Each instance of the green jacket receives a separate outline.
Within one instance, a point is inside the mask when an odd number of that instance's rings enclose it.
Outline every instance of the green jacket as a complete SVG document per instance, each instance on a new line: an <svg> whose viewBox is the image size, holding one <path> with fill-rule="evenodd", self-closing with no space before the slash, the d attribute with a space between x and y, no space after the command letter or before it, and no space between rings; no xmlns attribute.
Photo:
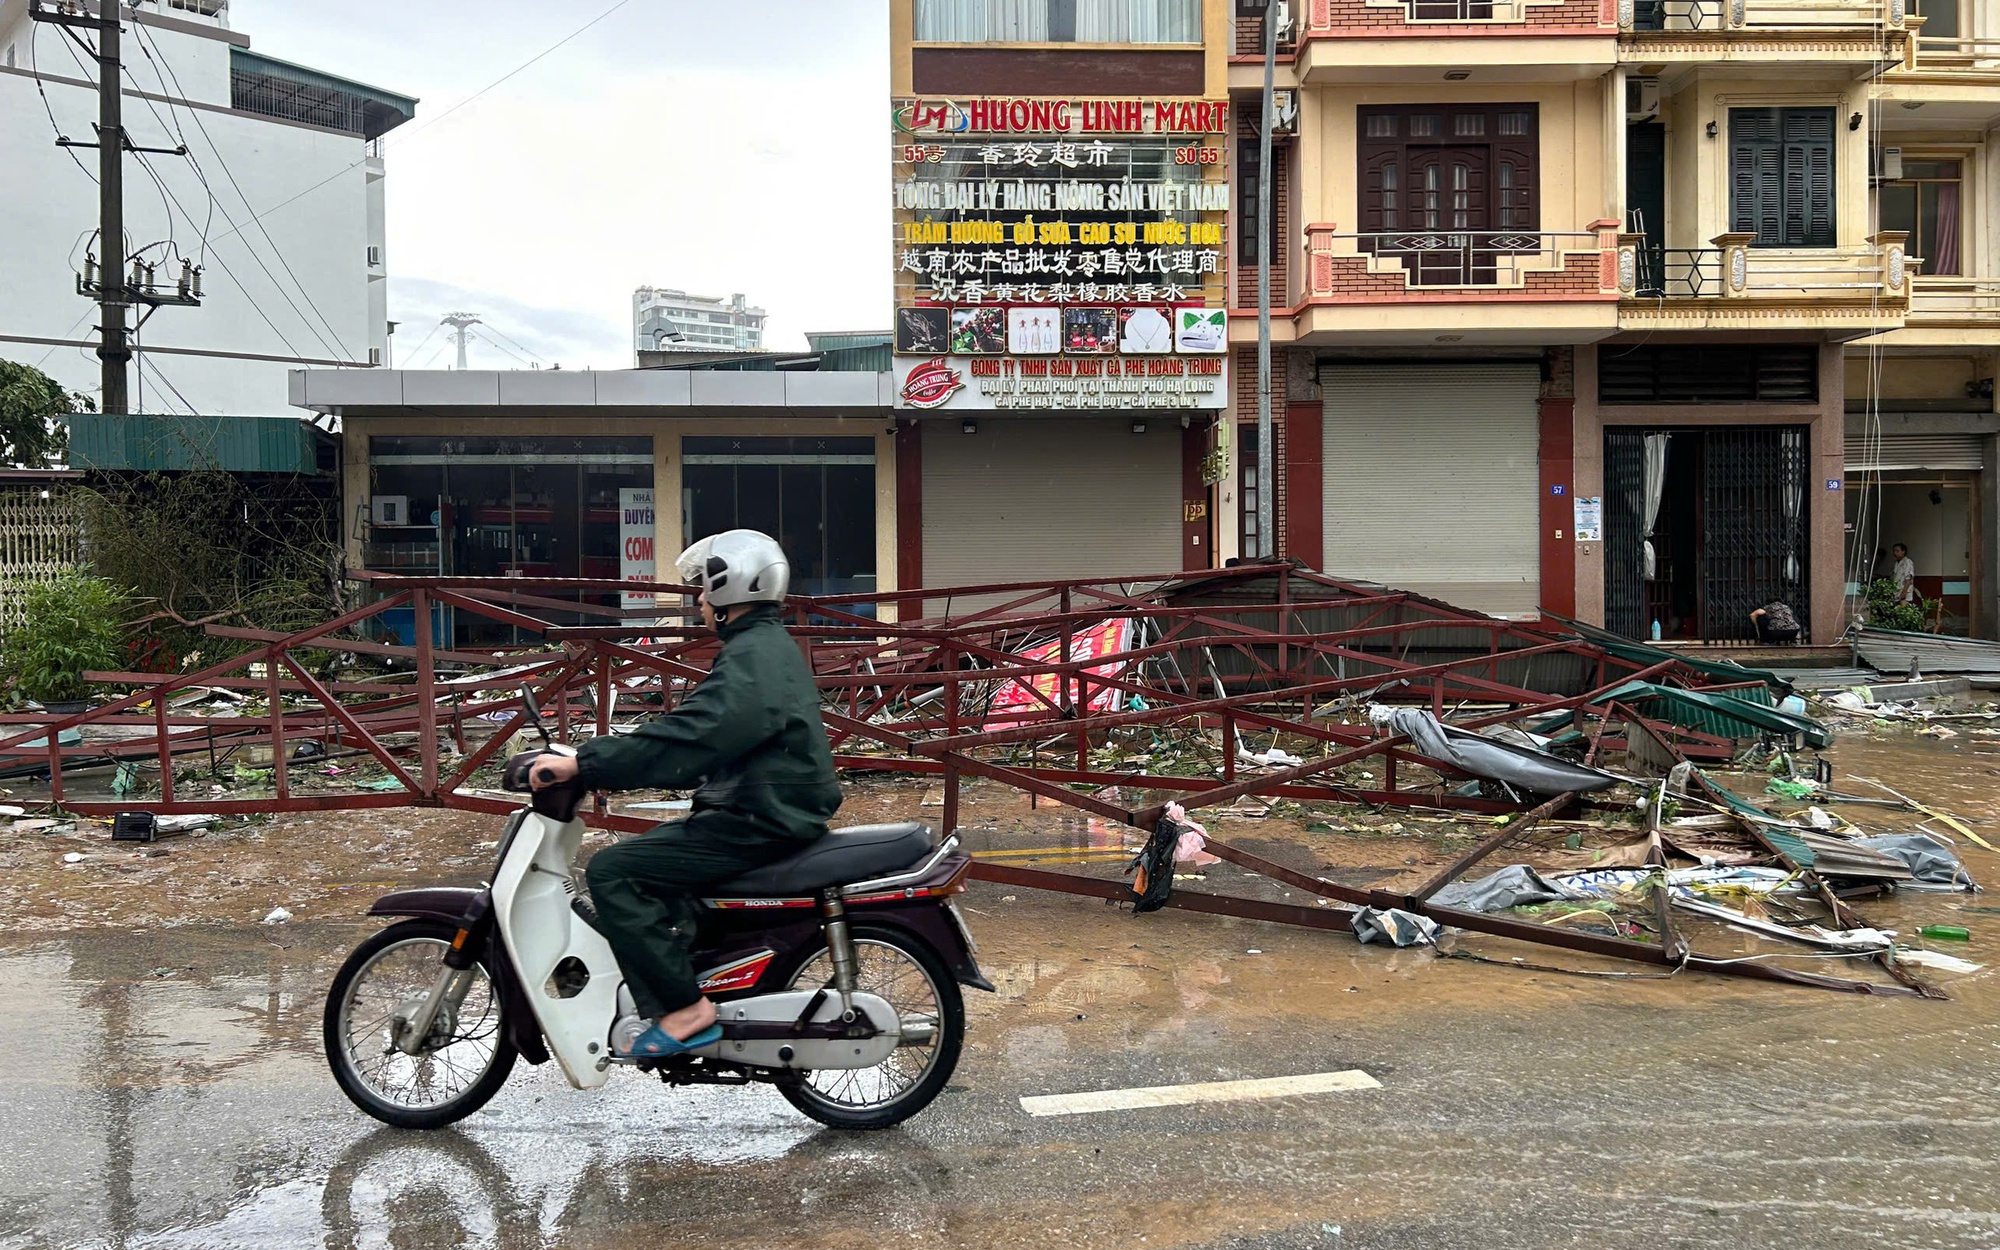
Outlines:
<svg viewBox="0 0 2000 1250"><path fill-rule="evenodd" d="M725 812L772 834L806 841L823 835L842 798L819 708L818 692L799 647L780 622L777 606L761 604L717 629L723 643L710 672L673 710L623 735L593 738L578 749L580 775L591 789L695 789L693 812Z"/></svg>

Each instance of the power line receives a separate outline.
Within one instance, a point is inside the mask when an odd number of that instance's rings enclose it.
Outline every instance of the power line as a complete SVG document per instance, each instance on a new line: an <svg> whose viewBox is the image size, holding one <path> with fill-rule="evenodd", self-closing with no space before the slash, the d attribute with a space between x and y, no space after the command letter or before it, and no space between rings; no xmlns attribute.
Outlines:
<svg viewBox="0 0 2000 1250"><path fill-rule="evenodd" d="M30 50L31 70L49 121L59 141L68 139L55 119L38 67L37 42L40 26L36 24L30 27ZM94 185L98 184L98 179L67 144L61 144L64 151Z"/></svg>
<svg viewBox="0 0 2000 1250"><path fill-rule="evenodd" d="M542 360L538 354L502 334L490 323L482 323L489 335L496 336L536 361Z"/></svg>
<svg viewBox="0 0 2000 1250"><path fill-rule="evenodd" d="M473 94L434 117L420 124L397 141L400 146L528 68L573 40L624 7L631 0L617 0L611 6L557 42ZM330 183L363 164L369 158L350 164L314 184L258 213L253 220L258 220Z"/></svg>
<svg viewBox="0 0 2000 1250"><path fill-rule="evenodd" d="M201 415L198 410L178 389L153 360L146 356L141 352L142 369L149 369L155 378L175 396L190 415Z"/></svg>
<svg viewBox="0 0 2000 1250"><path fill-rule="evenodd" d="M431 330L410 351L409 356L414 358L417 353L422 351L423 347L434 337L443 324L441 321L432 326Z"/></svg>
<svg viewBox="0 0 2000 1250"><path fill-rule="evenodd" d="M283 253L271 239L266 230L264 236L280 264L333 339L330 343L318 330L258 253L254 243L246 237L246 249L251 257L298 317L304 326L330 355L353 359L352 353L347 350L338 333L317 306L284 257ZM184 102L186 97L170 64L165 65L165 75L161 76L162 60L154 56L148 45L152 42L143 27L135 24L136 40L141 50L153 66L163 94L178 95ZM192 149L187 145L183 133L181 146L188 149L188 160L209 198L211 211L220 211L226 221L235 228L235 222L226 206L221 204ZM219 164L248 211L254 211L241 190L221 153L220 148L206 130L197 110L187 110L194 119L198 129L207 141ZM206 231L203 232L204 249L211 245ZM169 92L167 86L169 77L173 82L173 91ZM171 97L168 102L169 111L173 111L174 106ZM135 87L140 85L134 76ZM131 77L129 66L126 72ZM192 217L188 214L191 227Z"/></svg>
<svg viewBox="0 0 2000 1250"><path fill-rule="evenodd" d="M467 336L475 341L482 341L511 358L524 365L528 365L530 362L496 342L492 338L476 335Z"/></svg>

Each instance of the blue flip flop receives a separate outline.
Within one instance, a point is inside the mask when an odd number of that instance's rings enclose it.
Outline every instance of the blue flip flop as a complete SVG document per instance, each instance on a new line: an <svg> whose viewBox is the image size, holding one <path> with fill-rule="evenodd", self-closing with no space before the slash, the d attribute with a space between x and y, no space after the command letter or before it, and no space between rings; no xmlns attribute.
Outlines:
<svg viewBox="0 0 2000 1250"><path fill-rule="evenodd" d="M672 1057L712 1045L722 1039L722 1027L716 1023L684 1040L676 1039L662 1030L656 1023L635 1040L626 1056L634 1058L655 1058Z"/></svg>

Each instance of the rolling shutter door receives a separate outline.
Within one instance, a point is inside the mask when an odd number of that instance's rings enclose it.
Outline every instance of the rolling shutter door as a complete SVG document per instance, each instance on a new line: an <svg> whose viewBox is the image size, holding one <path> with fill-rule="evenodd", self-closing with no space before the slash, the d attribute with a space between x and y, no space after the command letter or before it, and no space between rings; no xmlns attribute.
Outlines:
<svg viewBox="0 0 2000 1250"><path fill-rule="evenodd" d="M1848 440L1845 453L1845 466L1849 473L1877 470L1934 469L1979 470L1983 465L1981 436L1976 434L1885 434L1875 446L1864 440Z"/></svg>
<svg viewBox="0 0 2000 1250"><path fill-rule="evenodd" d="M1132 433L1130 418L1018 418L981 415L976 433L965 434L958 420L923 422L923 583L929 587L1165 573L1181 566L1181 429L1170 419L1153 419L1146 434Z"/></svg>
<svg viewBox="0 0 2000 1250"><path fill-rule="evenodd" d="M1496 615L1535 616L1539 609L1539 366L1511 364L1324 368L1324 565L1328 574L1366 579Z"/></svg>

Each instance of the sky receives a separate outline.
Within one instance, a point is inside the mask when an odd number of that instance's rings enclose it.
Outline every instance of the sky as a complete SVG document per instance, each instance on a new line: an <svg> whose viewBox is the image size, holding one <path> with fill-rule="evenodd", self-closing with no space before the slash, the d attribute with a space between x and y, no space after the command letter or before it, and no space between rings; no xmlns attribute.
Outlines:
<svg viewBox="0 0 2000 1250"><path fill-rule="evenodd" d="M628 0L587 31L465 106L448 111L614 6L616 0L232 0L230 23L257 51L420 99L416 118L386 136L387 273L398 366L447 365L442 332L416 350L444 312L478 313L507 343L474 340L467 352L472 368L519 368L510 356L569 367L631 367L631 291L644 284L720 296L739 291L768 311L766 346L802 349L805 331L889 328L890 272L887 12L884 0Z"/></svg>

